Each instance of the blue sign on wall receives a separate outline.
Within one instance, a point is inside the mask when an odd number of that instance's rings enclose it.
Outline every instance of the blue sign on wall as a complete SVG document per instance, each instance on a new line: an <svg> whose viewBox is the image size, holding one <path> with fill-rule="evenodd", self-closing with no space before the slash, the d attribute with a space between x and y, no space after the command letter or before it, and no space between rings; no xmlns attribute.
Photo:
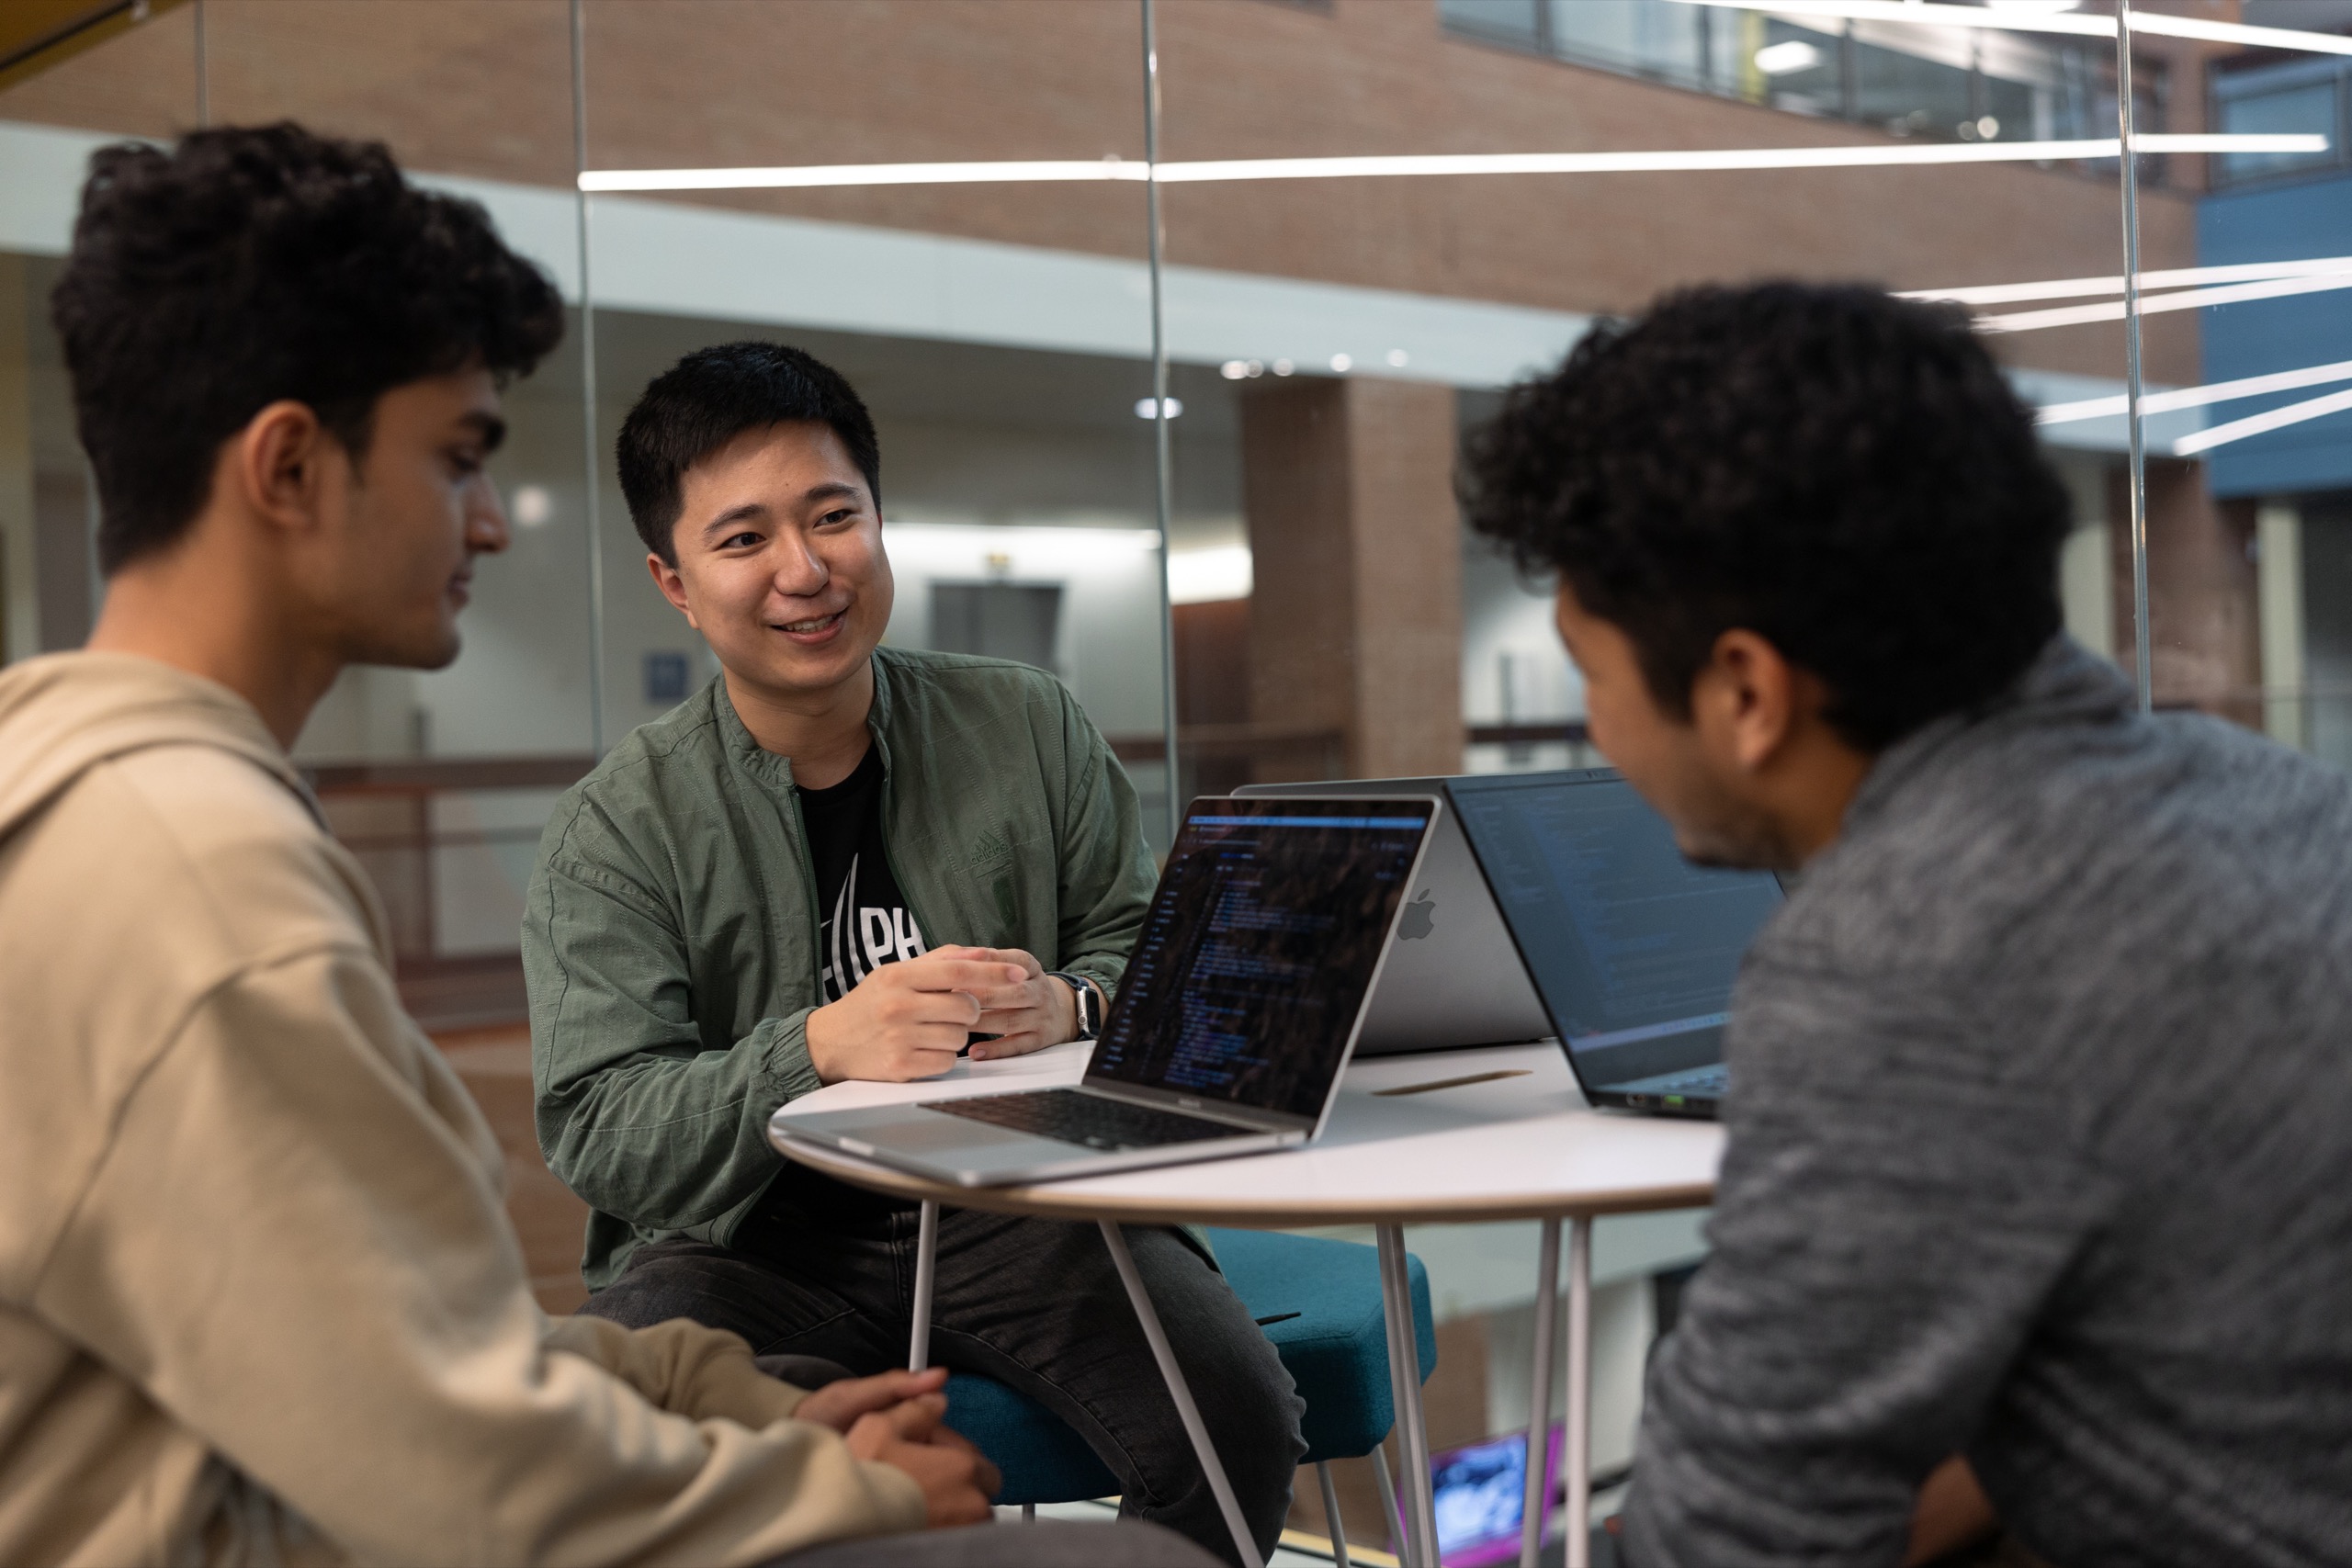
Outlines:
<svg viewBox="0 0 2352 1568"><path fill-rule="evenodd" d="M2204 198L2198 209L2199 265L2216 265L2352 255L2352 176L2296 180L2222 192ZM2243 302L2200 310L2204 380L2211 383L2352 359L2352 288ZM2225 445L2208 452L2212 493L2226 498L2352 489L2352 412L2341 412ZM2215 404L2208 421L2215 424L2342 389L2340 383Z"/></svg>

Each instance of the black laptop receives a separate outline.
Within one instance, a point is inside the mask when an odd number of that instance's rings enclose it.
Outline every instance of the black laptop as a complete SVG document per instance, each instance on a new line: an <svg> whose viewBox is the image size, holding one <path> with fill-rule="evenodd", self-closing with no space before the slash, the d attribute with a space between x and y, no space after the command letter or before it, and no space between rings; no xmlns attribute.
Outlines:
<svg viewBox="0 0 2352 1568"><path fill-rule="evenodd" d="M1665 820L1612 769L1455 777L1445 784L1451 804L1589 1103L1666 1114L1713 1118L1728 1082L1722 1044L1734 980L1746 948L1785 896L1772 874L1697 867L1682 856Z"/></svg>

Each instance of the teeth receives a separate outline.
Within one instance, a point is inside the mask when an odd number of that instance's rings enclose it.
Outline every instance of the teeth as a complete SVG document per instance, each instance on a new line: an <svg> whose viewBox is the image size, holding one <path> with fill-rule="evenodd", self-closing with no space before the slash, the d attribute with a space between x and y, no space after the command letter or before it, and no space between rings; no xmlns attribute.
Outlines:
<svg viewBox="0 0 2352 1568"><path fill-rule="evenodd" d="M784 629L795 633L809 633L823 629L838 617L836 614L799 622L785 624Z"/></svg>

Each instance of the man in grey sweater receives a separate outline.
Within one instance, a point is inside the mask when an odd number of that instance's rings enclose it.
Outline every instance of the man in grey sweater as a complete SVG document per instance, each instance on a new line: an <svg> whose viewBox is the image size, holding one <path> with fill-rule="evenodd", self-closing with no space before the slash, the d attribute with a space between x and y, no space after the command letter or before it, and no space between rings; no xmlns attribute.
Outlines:
<svg viewBox="0 0 2352 1568"><path fill-rule="evenodd" d="M1961 318L1864 289L1771 285L1672 296L1639 323L1589 337L1556 374L1521 388L1475 446L1464 486L1475 525L1559 578L1558 624L1586 681L1593 738L1670 821L1693 859L1803 872L1792 896L1747 954L1732 1007L1726 1153L1707 1261L1652 1367L1623 1545L1638 1567L1877 1563L1998 1551L2065 1564L2314 1564L2352 1561L2352 791L2343 775L2222 721L2141 712L2128 681L2061 634L2054 568L2069 510L2021 409Z"/></svg>

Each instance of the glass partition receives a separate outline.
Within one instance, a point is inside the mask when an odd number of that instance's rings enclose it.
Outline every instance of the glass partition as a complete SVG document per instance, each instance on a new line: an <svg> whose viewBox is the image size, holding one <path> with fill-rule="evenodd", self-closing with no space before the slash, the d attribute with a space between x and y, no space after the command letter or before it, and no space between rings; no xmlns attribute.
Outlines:
<svg viewBox="0 0 2352 1568"><path fill-rule="evenodd" d="M645 382L692 348L746 336L796 343L845 371L876 412L896 598L889 641L1021 660L1064 680L1135 778L1156 845L1184 796L1262 781L1524 770L1595 762L1549 596L1460 527L1453 484L1459 446L1512 381L1552 366L1591 324L1684 284L1774 277L1871 281L1963 304L2030 404L2075 506L2059 586L2072 635L2140 676L2154 705L2200 708L2352 766L2352 39L2295 32L2314 12L2247 0L2244 28L2137 8L2120 57L2112 5L1939 6L1925 24L1877 6L1616 0L198 0L127 8L60 45L0 62L0 643L10 660L81 642L96 600L89 493L46 309L88 152L111 139L289 117L329 133L382 138L417 176L478 198L574 305L567 344L508 397L514 434L494 466L514 525L514 548L482 566L462 658L445 672L354 671L319 710L299 754L393 911L409 1005L438 1027L518 1019L520 892L549 802L616 742L712 678L709 651L651 586L612 471L617 424ZM1430 1399L1440 1448L1523 1419L1531 1308L1523 1238L1414 1237L1438 1274L1444 1358ZM1642 1356L1700 1244L1688 1217L1603 1235L1594 1465L1604 1479L1629 1458ZM528 1166L527 1064L499 1040L499 1074L475 1082ZM1361 1540L1383 1543L1388 1509L1352 1472L1342 1490ZM558 1245L545 1264L551 1303L573 1291ZM2139 288L2126 289L2125 207L2135 213ZM2119 100L2130 103L2136 156L2120 157ZM577 1215L544 1190L551 1235Z"/></svg>
<svg viewBox="0 0 2352 1568"><path fill-rule="evenodd" d="M604 511L602 630L607 740L662 711L714 669L699 641L651 585L611 475L611 445L625 411L650 378L693 347L749 336L797 344L845 372L873 408L882 442L885 540L897 581L889 642L1019 660L1056 672L1129 767L1157 841L1167 823L1160 581L1148 359L1151 333L1142 185L1105 181L895 184L873 166L1001 161L1143 162L1140 16L1130 6L913 0L851 7L592 0L583 8L587 199ZM768 168L768 181L731 189L658 190L649 170ZM828 186L795 184L810 166L846 168Z"/></svg>
<svg viewBox="0 0 2352 1568"><path fill-rule="evenodd" d="M2149 362L2143 400L2146 454L2146 570L2151 642L2149 696L2156 707L2199 709L2256 728L2339 767L2352 766L2352 168L2345 130L2352 39L2296 30L2332 19L2309 6L2247 5L2245 21L2263 27L2203 46L2203 101L2213 128L2227 134L2300 138L2301 145L2276 145L2205 159L2208 191L2197 206L2195 275L2148 278L2141 303L2151 341L2165 329L2187 342L2174 363ZM2132 7L2134 27L2163 26L2163 17Z"/></svg>
<svg viewBox="0 0 2352 1568"><path fill-rule="evenodd" d="M1260 780L1521 770L1589 763L1581 689L1552 626L1551 583L1528 581L1460 525L1453 485L1462 434L1493 414L1506 384L1551 367L1600 318L1634 312L1674 287L1774 277L1876 283L1964 304L2026 400L2039 407L2123 397L2128 364L2120 306L2067 313L2084 297L2113 301L2124 270L2112 21L2085 15L2072 33L2010 28L2024 8L1981 9L1954 26L1887 20L1888 6L1808 6L1799 17L1763 5L1443 0L1430 6L1260 4L1158 6L1165 342L1182 401L1172 479L1177 525L1242 546L1250 568L1229 595L1175 605L1179 736L1188 789ZM2069 627L2103 654L2130 649L2133 636L2125 422L2117 413L2043 426L2076 507L2063 589ZM1515 1281L1443 1318L1430 1440L1442 1450L1526 1421L1533 1284ZM1654 1263L1600 1291L1595 1315L1621 1348L1602 1358L1590 1462L1604 1483L1631 1460L1643 1346L1672 1311L1655 1281L1695 1244L1659 1220L1602 1232ZM2160 141L2137 189L2144 267L2195 265L2199 164ZM2132 80L2143 131L2199 130L2179 102L2197 62L2164 39ZM1467 1280L1489 1267L1522 1276L1532 1236L1487 1233L1486 1241L1426 1236ZM2179 315L2146 322L2149 375L2195 377L2196 323ZM1341 1477L1347 1513L1376 1545L1381 1509L1363 1472Z"/></svg>

